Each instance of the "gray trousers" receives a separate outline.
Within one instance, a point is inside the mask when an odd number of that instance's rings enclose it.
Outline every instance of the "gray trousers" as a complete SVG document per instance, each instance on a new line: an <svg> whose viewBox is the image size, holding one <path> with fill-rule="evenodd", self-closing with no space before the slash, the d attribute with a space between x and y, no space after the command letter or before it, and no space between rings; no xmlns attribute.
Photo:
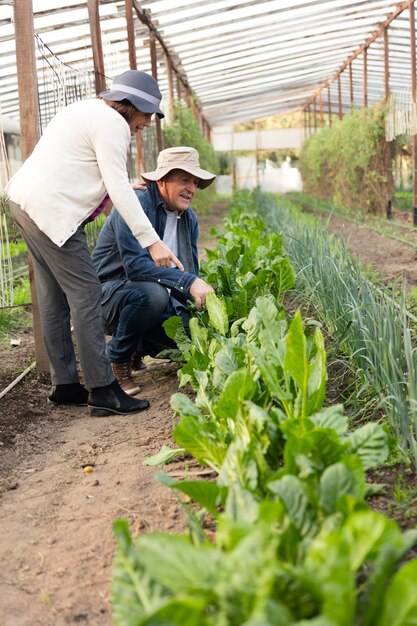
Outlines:
<svg viewBox="0 0 417 626"><path fill-rule="evenodd" d="M86 242L86 237L82 225L77 231L61 248L55 245L17 204L10 202L11 215L18 226L32 256L43 336L51 368L52 385L75 383L79 381L76 359L71 331L71 322L73 326L79 360L85 386L89 388L104 386L111 383L114 379L110 363L105 351L106 347L101 308L101 286L92 263Z"/></svg>

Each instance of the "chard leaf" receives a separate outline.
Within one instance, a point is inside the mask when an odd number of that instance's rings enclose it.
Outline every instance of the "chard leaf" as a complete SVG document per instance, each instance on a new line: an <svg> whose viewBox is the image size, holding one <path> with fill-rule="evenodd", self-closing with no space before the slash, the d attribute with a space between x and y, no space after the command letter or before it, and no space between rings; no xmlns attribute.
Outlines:
<svg viewBox="0 0 417 626"><path fill-rule="evenodd" d="M150 577L160 584L169 589L173 593L203 595L211 596L211 591L217 577L219 569L222 565L222 554L209 543L202 545L191 545L189 537L178 535L169 535L161 533L153 533L140 536L137 541L137 548L140 560Z"/></svg>
<svg viewBox="0 0 417 626"><path fill-rule="evenodd" d="M327 380L326 359L326 354L324 344L323 336L319 328L317 328L314 336L316 348L316 354L309 364L308 387L308 405L307 414L308 416L321 409L325 398L326 384Z"/></svg>
<svg viewBox="0 0 417 626"><path fill-rule="evenodd" d="M172 408L178 415L183 416L192 416L200 420L205 420L201 412L195 404L189 397L184 394L180 393L176 393L171 396L170 403Z"/></svg>
<svg viewBox="0 0 417 626"><path fill-rule="evenodd" d="M200 325L199 321L197 317L191 317L189 324L190 334L192 343L199 352L206 355L207 350L208 336L208 332L206 328Z"/></svg>
<svg viewBox="0 0 417 626"><path fill-rule="evenodd" d="M214 517L218 517L218 512L217 508L221 503L226 493L226 489L219 486L217 484L201 480L189 481L185 480L180 482L170 482L169 487L179 491L190 497L195 502L196 502L209 511Z"/></svg>
<svg viewBox="0 0 417 626"><path fill-rule="evenodd" d="M206 297L206 305L209 318L211 324L216 331L223 335L227 335L229 328L229 321L225 301L217 297L215 293L208 293Z"/></svg>
<svg viewBox="0 0 417 626"><path fill-rule="evenodd" d="M184 454L185 450L184 448L179 448L173 449L167 446L162 446L159 452L151 457L147 457L144 461L144 465L153 466L163 465L169 463L178 457Z"/></svg>
<svg viewBox="0 0 417 626"><path fill-rule="evenodd" d="M184 328L183 321L180 316L173 316L169 318L162 324L167 336L174 340L182 354L188 353L190 349L191 345L191 341L186 332Z"/></svg>
<svg viewBox="0 0 417 626"><path fill-rule="evenodd" d="M374 626L415 626L417 622L417 560L413 560L405 564L394 577L388 589L384 591L383 598L383 606L381 616Z"/></svg>
<svg viewBox="0 0 417 626"><path fill-rule="evenodd" d="M351 562L350 566L353 572L358 571L361 566L367 561L375 560L382 547L386 544L397 550L401 550L403 546L404 542L401 532L396 523L383 515L372 511L359 511L350 515L346 521L342 531L350 546L351 558Z"/></svg>
<svg viewBox="0 0 417 626"><path fill-rule="evenodd" d="M223 374L230 375L236 371L238 367L236 356L231 346L226 344L216 355L215 360L215 365L220 369Z"/></svg>
<svg viewBox="0 0 417 626"><path fill-rule="evenodd" d="M272 264L270 269L274 272L275 276L274 285L276 289L276 296L279 297L284 294L284 292L290 289L294 286L295 282L295 278L293 269L290 263L287 258L282 257L279 261Z"/></svg>
<svg viewBox="0 0 417 626"><path fill-rule="evenodd" d="M389 451L388 448L387 435L383 428L379 425L374 423L368 423L348 435L348 439L350 446L350 451L357 454L361 459L364 469L368 469L381 464L386 460Z"/></svg>
<svg viewBox="0 0 417 626"><path fill-rule="evenodd" d="M328 516L337 511L337 505L339 500L342 496L353 492L354 482L353 477L346 466L341 463L336 463L326 468L323 473L320 479L319 492L319 502L320 506Z"/></svg>
<svg viewBox="0 0 417 626"><path fill-rule="evenodd" d="M229 377L224 387L215 410L215 414L219 418L235 420L243 402L252 398L256 392L257 386L250 373L247 369L241 369L232 373Z"/></svg>
<svg viewBox="0 0 417 626"><path fill-rule="evenodd" d="M147 613L160 605L165 599L166 592L161 586L152 581L140 560L135 546L130 535L128 522L122 519L114 520L113 527L116 543L116 549L113 564L113 571L110 600L113 608L113 622L115 626L136 626Z"/></svg>
<svg viewBox="0 0 417 626"><path fill-rule="evenodd" d="M291 475L287 475L279 480L268 483L268 488L281 499L287 511L289 517L291 521L303 537L310 535L316 530L316 521L314 513L306 494L303 484L297 477Z"/></svg>
<svg viewBox="0 0 417 626"><path fill-rule="evenodd" d="M181 446L182 446L201 463L206 464L213 468L218 473L223 461L227 446L216 437L213 431L213 426L208 422L199 423L192 417L183 417L179 423L174 429L173 434L174 440Z"/></svg>
<svg viewBox="0 0 417 626"><path fill-rule="evenodd" d="M351 569L351 550L354 549L343 534L342 529L329 533L323 531L312 541L302 565L302 576L304 580L308 580L310 586L321 603L321 617L338 626L351 626L355 623L354 619L356 604L355 576Z"/></svg>
<svg viewBox="0 0 417 626"><path fill-rule="evenodd" d="M343 413L344 409L342 404L336 404L324 408L310 416L308 418L321 428L331 428L335 430L337 434L342 435L348 430L348 418Z"/></svg>
<svg viewBox="0 0 417 626"><path fill-rule="evenodd" d="M135 623L135 626L196 626L197 623L200 626L209 626L209 623L204 616L206 602L202 598L188 597L183 597L177 598L171 598L165 601L162 607L147 615L145 619Z"/></svg>
<svg viewBox="0 0 417 626"><path fill-rule="evenodd" d="M267 329L271 327L276 321L278 316L278 310L276 305L274 301L271 297L267 297L258 297L256 300L256 306L260 320L262 321L263 326Z"/></svg>
<svg viewBox="0 0 417 626"><path fill-rule="evenodd" d="M293 320L290 324L286 340L286 353L284 359L284 369L293 379L301 392L303 409L300 417L306 417L307 388L308 380L308 367L307 354L306 350L307 346L306 339L303 330L300 311L298 310L295 315Z"/></svg>

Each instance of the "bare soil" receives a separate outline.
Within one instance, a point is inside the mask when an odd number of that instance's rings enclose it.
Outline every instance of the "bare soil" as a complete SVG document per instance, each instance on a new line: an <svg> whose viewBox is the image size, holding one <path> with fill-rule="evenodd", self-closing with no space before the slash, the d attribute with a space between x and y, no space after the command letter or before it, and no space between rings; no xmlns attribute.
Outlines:
<svg viewBox="0 0 417 626"><path fill-rule="evenodd" d="M134 534L156 530L181 533L187 525L175 495L155 479L157 469L143 464L146 457L155 453L164 445L174 445L171 438L173 418L169 400L178 387L175 364L149 359L147 371L140 374L141 396L151 400L151 409L134 416L97 418L90 417L86 408L65 408L48 405L46 399L50 389L48 377L30 372L0 400L0 622L0 626L66 626L70 624L85 624L89 626L112 626L109 592L114 545L111 522L119 516L128 519ZM334 216L329 229L349 239L350 248L390 280L406 273L410 284L417 285L417 261L414 249ZM375 506L396 518L404 528L416 525L417 513L414 491L414 476L404 467L381 470L374 479L388 484L387 493L375 500ZM19 332L20 346L0 345L0 391L6 388L35 359L32 332ZM221 226L225 208L221 206L213 216L200 218L200 250L216 244L209 232L211 226ZM184 458L166 467L166 471L176 477L196 477L204 471L193 461ZM407 499L407 506L398 506L399 484ZM85 473L85 466L90 466L93 471Z"/></svg>

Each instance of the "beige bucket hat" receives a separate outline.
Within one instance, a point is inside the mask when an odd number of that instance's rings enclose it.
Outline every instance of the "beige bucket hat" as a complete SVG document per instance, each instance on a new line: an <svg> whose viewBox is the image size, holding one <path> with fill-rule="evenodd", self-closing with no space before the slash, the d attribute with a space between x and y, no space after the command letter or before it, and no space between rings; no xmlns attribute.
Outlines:
<svg viewBox="0 0 417 626"><path fill-rule="evenodd" d="M216 177L215 175L201 168L199 162L199 154L194 148L182 146L180 147L173 147L162 150L159 154L157 160L157 167L155 171L148 172L140 174L146 182L159 180L171 171L175 169L181 169L199 178L198 188L203 189L207 187L213 182Z"/></svg>

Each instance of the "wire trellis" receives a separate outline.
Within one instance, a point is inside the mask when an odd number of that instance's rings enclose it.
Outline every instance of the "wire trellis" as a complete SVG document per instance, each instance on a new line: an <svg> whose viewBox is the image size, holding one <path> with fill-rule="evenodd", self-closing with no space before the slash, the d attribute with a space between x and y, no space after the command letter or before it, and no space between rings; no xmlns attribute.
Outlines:
<svg viewBox="0 0 417 626"><path fill-rule="evenodd" d="M388 109L386 117L385 126L386 137L387 141L393 141L398 136L403 134L411 136L417 134L417 103L412 99L411 90L406 90L401 92L394 92L390 94L388 104Z"/></svg>
<svg viewBox="0 0 417 626"><path fill-rule="evenodd" d="M0 306L3 307L13 305L13 271L10 248L9 237L9 225L6 216L6 212L7 204L5 198L1 198L0 201ZM10 177L10 167L3 128L1 109L0 112L0 151L2 167L1 180L7 182Z"/></svg>

